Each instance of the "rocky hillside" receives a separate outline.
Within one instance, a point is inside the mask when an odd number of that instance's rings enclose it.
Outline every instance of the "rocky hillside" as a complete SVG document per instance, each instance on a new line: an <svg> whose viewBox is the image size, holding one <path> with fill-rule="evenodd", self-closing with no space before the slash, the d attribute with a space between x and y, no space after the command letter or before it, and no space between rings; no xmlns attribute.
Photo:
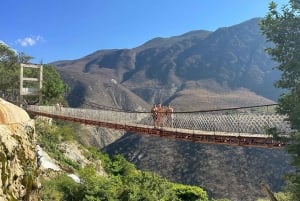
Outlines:
<svg viewBox="0 0 300 201"><path fill-rule="evenodd" d="M6 201L15 200L29 200L33 201L38 200L38 193L39 183L37 175L37 168L38 170L35 143L35 135L34 122L31 120L26 112L20 108L0 98L0 131L1 135L0 146L1 165L0 172L1 176L0 185L0 200Z"/></svg>
<svg viewBox="0 0 300 201"><path fill-rule="evenodd" d="M172 181L187 184L201 186L214 198L229 198L233 201L253 201L266 196L261 188L261 183L268 183L272 191L276 192L281 191L284 183L283 176L292 170L288 154L282 150L277 150L258 148L235 147L222 145L213 145L189 142L161 138L151 136L147 137L134 134L129 134L121 138L113 143L102 150L112 155L118 153L123 154L129 161L133 163L140 169L154 172Z"/></svg>
<svg viewBox="0 0 300 201"><path fill-rule="evenodd" d="M58 61L53 64L72 88L68 98L72 106L80 106L87 101L91 101L107 105L129 109L140 107L144 107L155 102L170 103L179 109L178 103L186 102L186 106L193 105L194 109L212 109L234 105L239 106L270 103L278 97L280 91L273 86L274 80L278 79L280 73L272 68L276 65L264 51L267 46L265 39L260 33L258 23L260 19L256 18L237 25L218 29L213 32L203 30L193 31L177 36L166 38L155 38L138 47L131 49L100 50L77 60L67 61ZM239 96L241 101L235 102L231 95L243 92ZM217 105L218 98L210 94L218 94L223 101L223 105ZM200 103L204 101L209 102L204 107Z"/></svg>

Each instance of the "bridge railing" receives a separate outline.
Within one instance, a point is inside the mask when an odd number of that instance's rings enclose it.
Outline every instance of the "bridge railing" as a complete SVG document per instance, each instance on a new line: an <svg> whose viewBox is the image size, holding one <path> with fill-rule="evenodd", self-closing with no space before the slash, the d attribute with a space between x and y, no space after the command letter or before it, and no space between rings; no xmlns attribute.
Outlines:
<svg viewBox="0 0 300 201"><path fill-rule="evenodd" d="M285 119L287 117L275 113L275 109L276 105L244 108L235 108L222 110L204 111L182 112L174 112L173 115L172 122L164 112L161 115L160 121L155 123L155 126L163 128L183 129L207 131L216 133L220 132L235 133L237 134L244 133L255 135L267 134L267 128L275 128L283 135L288 135L291 131L289 124ZM26 110L38 111L53 114L85 119L123 124L136 124L148 126L154 126L154 121L150 112L122 111L100 110L77 108L58 108L54 106L41 106L29 105Z"/></svg>

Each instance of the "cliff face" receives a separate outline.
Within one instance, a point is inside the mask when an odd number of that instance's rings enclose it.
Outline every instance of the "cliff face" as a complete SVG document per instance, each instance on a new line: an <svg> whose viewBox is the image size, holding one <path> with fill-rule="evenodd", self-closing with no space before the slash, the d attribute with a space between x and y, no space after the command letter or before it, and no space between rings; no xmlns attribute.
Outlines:
<svg viewBox="0 0 300 201"><path fill-rule="evenodd" d="M34 122L24 110L0 98L0 161L1 159L0 168L0 201L13 200L38 200L38 188L39 184L37 178L37 168L38 170L36 154Z"/></svg>

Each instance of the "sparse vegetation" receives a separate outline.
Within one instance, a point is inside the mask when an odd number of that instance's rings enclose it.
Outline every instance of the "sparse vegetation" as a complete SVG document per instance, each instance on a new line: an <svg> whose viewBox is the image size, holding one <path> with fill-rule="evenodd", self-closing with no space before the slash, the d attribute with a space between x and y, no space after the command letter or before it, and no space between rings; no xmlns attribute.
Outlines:
<svg viewBox="0 0 300 201"><path fill-rule="evenodd" d="M62 153L57 149L57 145L64 141L74 140L77 132L71 124L57 125L50 125L40 120L37 124L38 139L41 145L51 156L64 166L70 167L79 175L81 182L77 183L67 176L62 175L51 177L46 177L42 179L42 183L43 187L41 193L42 200L118 200L131 201L147 200L152 201L156 200L173 201L187 200L194 201L208 201L208 197L205 191L199 187L195 186L188 186L180 184L172 183L153 173L137 170L134 165L126 161L124 157L120 155L116 155L110 159L107 155L100 152L94 147L89 148L90 152L85 154L93 160L101 159L102 164L108 176L104 177L97 174L95 165L88 165L82 168L74 162L64 157Z"/></svg>
<svg viewBox="0 0 300 201"><path fill-rule="evenodd" d="M60 162L62 166L66 166L66 168L77 169L79 169L79 164L65 157L64 156L62 152L58 149L58 146L61 142L68 141L75 139L75 130L70 126L73 124L66 123L62 125L59 126L55 124L51 125L46 122L42 120L37 120L36 123L36 129L38 137L38 143L42 146L44 150L48 152L51 157Z"/></svg>

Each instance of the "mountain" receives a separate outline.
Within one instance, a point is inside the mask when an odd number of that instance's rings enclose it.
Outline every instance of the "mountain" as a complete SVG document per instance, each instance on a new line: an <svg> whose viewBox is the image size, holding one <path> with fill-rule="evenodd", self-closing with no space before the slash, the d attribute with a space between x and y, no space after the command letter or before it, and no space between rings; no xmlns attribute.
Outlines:
<svg viewBox="0 0 300 201"><path fill-rule="evenodd" d="M265 48L269 45L261 34L258 25L260 18L255 18L233 26L220 28L213 32L204 30L191 31L182 35L165 38L155 38L135 48L129 49L120 49L100 50L82 58L70 61L59 61L52 63L72 89L68 95L69 104L73 107L79 107L91 103L131 110L144 110L149 111L152 104L160 101L164 105L169 103L178 111L204 110L267 104L274 103L281 92L273 86L274 81L279 79L280 72L273 67L277 66L265 52ZM279 191L283 185L282 176L292 169L289 163L289 157L284 151L253 148L233 147L198 144L137 135L128 133L124 135L118 135L119 139L109 145L99 143L99 148L104 146L103 151L111 154L118 153L122 154L141 169L155 172L173 181L204 187L212 195L217 198L227 197L233 200L251 201L263 196L261 189L261 183L268 183L273 191ZM101 135L92 135L92 141L100 141Z"/></svg>
<svg viewBox="0 0 300 201"><path fill-rule="evenodd" d="M244 106L273 103L281 92L273 86L275 80L279 78L279 71L272 68L276 65L265 52L267 45L264 38L260 33L258 23L260 18L256 18L230 27L220 28L213 32L203 30L193 31L177 36L166 38L155 38L138 47L131 49L122 49L100 50L77 60L67 61L59 61L52 63L72 88L69 98L71 106L79 106L88 101L95 101L102 104L126 109L149 108L149 104L160 102L164 104L171 103L178 110L186 110L182 102L191 109L207 109L235 106ZM124 97L134 100L134 104L127 102ZM202 101L209 104L201 105ZM225 100L220 102L219 99Z"/></svg>

